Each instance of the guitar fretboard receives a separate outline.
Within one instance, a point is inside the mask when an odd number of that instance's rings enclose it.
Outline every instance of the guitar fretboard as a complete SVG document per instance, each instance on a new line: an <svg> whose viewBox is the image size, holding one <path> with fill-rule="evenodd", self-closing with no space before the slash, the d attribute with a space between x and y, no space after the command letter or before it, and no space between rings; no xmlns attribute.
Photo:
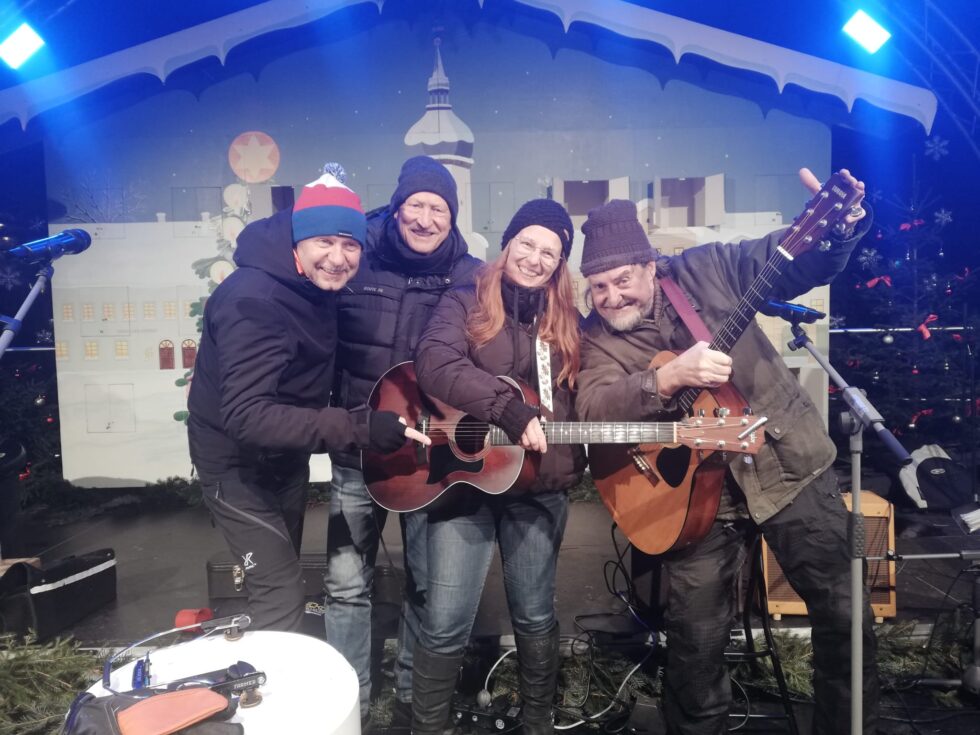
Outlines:
<svg viewBox="0 0 980 735"><path fill-rule="evenodd" d="M673 443L677 441L676 424L672 422L547 422L543 422L543 431L548 442L552 444L618 444ZM496 426L489 426L489 440L492 445L504 446L513 444L502 429Z"/></svg>

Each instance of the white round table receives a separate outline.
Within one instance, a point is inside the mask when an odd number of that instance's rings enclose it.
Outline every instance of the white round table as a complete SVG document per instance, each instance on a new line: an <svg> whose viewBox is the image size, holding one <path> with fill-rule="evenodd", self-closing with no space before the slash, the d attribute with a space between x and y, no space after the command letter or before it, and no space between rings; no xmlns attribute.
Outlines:
<svg viewBox="0 0 980 735"><path fill-rule="evenodd" d="M259 688L263 700L254 707L239 707L231 722L241 723L247 735L280 735L284 733L316 733L344 735L360 735L359 690L356 672L334 648L322 640L301 634L269 631L251 631L236 641L228 641L220 633L173 646L154 650L149 654L151 686L228 667L240 661L248 662L257 670L266 674L267 682ZM132 690L133 661L111 672L110 686L120 692ZM109 694L99 682L87 690L97 696Z"/></svg>

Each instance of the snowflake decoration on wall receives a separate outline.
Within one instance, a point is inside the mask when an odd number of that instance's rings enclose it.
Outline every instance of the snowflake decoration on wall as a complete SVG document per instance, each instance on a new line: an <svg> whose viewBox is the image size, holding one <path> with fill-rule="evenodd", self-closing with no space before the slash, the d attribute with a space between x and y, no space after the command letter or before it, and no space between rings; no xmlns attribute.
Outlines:
<svg viewBox="0 0 980 735"><path fill-rule="evenodd" d="M839 316L831 315L829 318L829 325L831 329L844 328L846 324L846 316Z"/></svg>
<svg viewBox="0 0 980 735"><path fill-rule="evenodd" d="M35 340L37 344L51 344L53 341L53 333L49 330L43 329L36 332L35 336Z"/></svg>
<svg viewBox="0 0 980 735"><path fill-rule="evenodd" d="M873 248L862 248L860 253L858 256L858 261L864 270L874 270L879 264L881 260L881 257L877 250Z"/></svg>
<svg viewBox="0 0 980 735"><path fill-rule="evenodd" d="M946 140L937 135L927 139L925 143L925 155L937 162L949 153L948 146L949 141Z"/></svg>
<svg viewBox="0 0 980 735"><path fill-rule="evenodd" d="M934 214L935 223L940 227L944 227L952 222L952 212L944 208L936 211Z"/></svg>
<svg viewBox="0 0 980 735"><path fill-rule="evenodd" d="M0 268L0 285L8 291L11 291L23 284L21 273L17 269L7 266L2 267L4 268Z"/></svg>

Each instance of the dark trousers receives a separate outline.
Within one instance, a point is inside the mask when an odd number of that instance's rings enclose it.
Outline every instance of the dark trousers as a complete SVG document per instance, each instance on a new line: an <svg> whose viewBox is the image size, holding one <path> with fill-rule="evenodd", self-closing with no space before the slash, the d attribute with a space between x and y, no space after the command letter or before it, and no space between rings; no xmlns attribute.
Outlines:
<svg viewBox="0 0 980 735"><path fill-rule="evenodd" d="M665 622L668 654L665 675L665 711L669 733L688 735L720 735L726 732L731 698L729 674L722 655L729 642L732 620L736 613L734 585L746 553L746 540L760 529L793 588L807 604L812 633L815 705L813 735L837 735L850 732L850 616L851 612L850 563L847 540L847 513L833 475L829 471L809 484L792 504L758 527L748 521L716 522L706 537L692 547L664 556L663 563L668 586ZM875 733L879 689L876 667L876 646L867 589L863 606L863 661L865 733Z"/></svg>
<svg viewBox="0 0 980 735"><path fill-rule="evenodd" d="M215 474L199 472L205 502L233 554L243 566L252 629L300 631L305 607L305 598L299 562L309 471L308 464L293 463L261 463L245 468L234 468Z"/></svg>

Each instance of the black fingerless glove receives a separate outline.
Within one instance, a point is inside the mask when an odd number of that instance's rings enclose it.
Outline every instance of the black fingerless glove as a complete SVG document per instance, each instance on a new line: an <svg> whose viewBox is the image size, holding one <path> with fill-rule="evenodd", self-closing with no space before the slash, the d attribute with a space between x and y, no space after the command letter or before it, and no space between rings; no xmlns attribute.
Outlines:
<svg viewBox="0 0 980 735"><path fill-rule="evenodd" d="M406 440L405 431L407 426L400 422L398 414L388 411L372 411L369 421L370 448L381 454L391 454L403 446Z"/></svg>
<svg viewBox="0 0 980 735"><path fill-rule="evenodd" d="M528 405L519 397L514 396L506 405L500 417L495 423L504 430L511 442L518 444L526 428L531 420L539 416L538 408Z"/></svg>

